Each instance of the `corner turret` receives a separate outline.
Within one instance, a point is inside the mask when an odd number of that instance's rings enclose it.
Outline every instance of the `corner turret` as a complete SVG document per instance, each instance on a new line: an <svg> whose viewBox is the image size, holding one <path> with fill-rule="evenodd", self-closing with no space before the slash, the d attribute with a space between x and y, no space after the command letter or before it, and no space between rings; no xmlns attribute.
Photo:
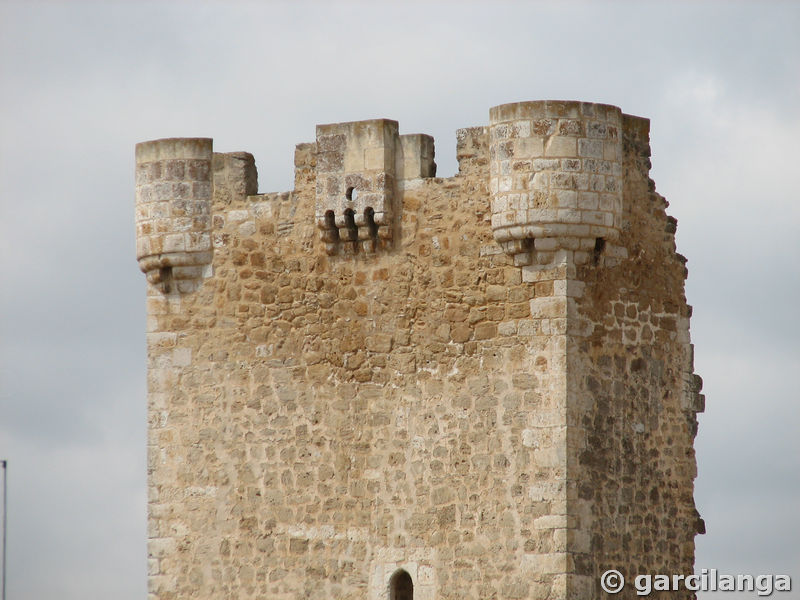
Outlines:
<svg viewBox="0 0 800 600"><path fill-rule="evenodd" d="M516 264L551 264L559 250L576 253L572 256L579 262L618 238L622 211L622 113L619 108L602 104L556 101L536 101L500 105L490 109L490 185L493 235L506 253L514 255Z"/></svg>
<svg viewBox="0 0 800 600"><path fill-rule="evenodd" d="M212 138L169 138L138 143L136 147L136 215L137 257L140 268L146 275L149 282L158 286L165 292L171 292L174 285L179 291L188 291L202 278L204 269L212 262L211 225L212 174Z"/></svg>

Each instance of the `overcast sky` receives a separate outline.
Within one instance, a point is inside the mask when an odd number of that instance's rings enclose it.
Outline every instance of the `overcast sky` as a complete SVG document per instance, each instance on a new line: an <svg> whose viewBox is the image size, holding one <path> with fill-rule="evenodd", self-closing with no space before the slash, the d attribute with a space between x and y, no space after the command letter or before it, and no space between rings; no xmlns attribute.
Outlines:
<svg viewBox="0 0 800 600"><path fill-rule="evenodd" d="M678 221L678 250L689 258L688 300L694 307L692 336L707 398L696 443L699 467L695 498L709 533L697 537L697 567L729 572L793 574L795 591L774 597L800 599L800 312L800 197L800 3L439 3L370 4L166 3L10 3L0 0L0 457L9 460L8 597L15 600L142 599L146 597L145 400L145 279L136 264L134 238L134 143L168 136L210 136L217 151L250 151L256 156L261 192L291 189L294 144L314 139L315 124L381 117L399 120L401 133L432 133L441 177L455 174L455 129L487 123L490 106L519 100L572 99L609 103L652 120L653 177Z"/></svg>

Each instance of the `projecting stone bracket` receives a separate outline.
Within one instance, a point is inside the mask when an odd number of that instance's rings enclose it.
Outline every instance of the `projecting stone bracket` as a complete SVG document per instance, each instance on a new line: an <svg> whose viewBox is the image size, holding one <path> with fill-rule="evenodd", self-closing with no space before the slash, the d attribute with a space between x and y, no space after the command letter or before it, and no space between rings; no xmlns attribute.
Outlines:
<svg viewBox="0 0 800 600"><path fill-rule="evenodd" d="M139 260L140 269L146 274L147 281L160 289L162 293L181 292L187 292L195 290L201 281L209 276L212 270L212 251L206 252L173 252L173 253L148 256Z"/></svg>
<svg viewBox="0 0 800 600"><path fill-rule="evenodd" d="M392 223L385 212L377 213L370 207L357 214L353 209L345 209L343 214L336 215L333 210L327 210L323 218L317 218L317 225L320 230L320 236L325 246L325 250L328 255L340 254L338 253L353 255L361 252L369 254L390 246L392 239Z"/></svg>

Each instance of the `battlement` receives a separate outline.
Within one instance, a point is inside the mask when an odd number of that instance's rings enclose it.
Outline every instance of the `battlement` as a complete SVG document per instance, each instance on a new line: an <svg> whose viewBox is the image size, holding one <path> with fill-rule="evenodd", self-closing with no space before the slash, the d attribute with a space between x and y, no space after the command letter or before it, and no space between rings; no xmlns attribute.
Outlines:
<svg viewBox="0 0 800 600"><path fill-rule="evenodd" d="M696 469L692 445L703 400L689 336L690 309L684 296L685 259L675 251L675 222L650 177L649 122L609 105L541 100L492 107L487 124L456 131L457 175L436 178L434 140L425 134L401 134L396 120L380 119L317 126L315 140L294 147L294 189L259 194L255 160L246 152L218 153L209 138L155 140L136 146L137 260L147 276L149 581L150 600L182 598L357 598L589 600L600 597L599 574L613 567L629 574L692 572L695 534L704 529L691 497Z"/></svg>
<svg viewBox="0 0 800 600"><path fill-rule="evenodd" d="M566 261L581 264L594 261L606 250L614 257L624 255L625 249L615 246L623 221L623 150L649 158L648 120L623 114L618 107L581 102L539 101L501 105L490 109L489 126L458 130L456 138L460 174L473 173L488 179L492 232L500 247L520 265L550 265ZM391 250L402 220L402 202L397 191L409 181L436 177L434 138L423 134L400 134L397 122L386 118L317 126L316 142L298 145L296 155L295 194L305 185L315 186L314 219L326 254L357 255ZM208 160L211 142L190 139L147 142L137 146L137 163L141 163L139 246L140 264L152 282L159 282L172 267L181 267L171 277L196 278L201 271L182 268L210 263L207 217L194 222L188 230L181 207L187 202L207 215L208 198L202 196L212 174L214 205L223 209L233 199L257 195L257 174L252 155L241 152L213 155L212 169L205 168L202 181L177 179L159 187L160 204L149 213L156 183L153 168L175 175L176 160ZM195 188L200 189L199 196L188 197ZM638 140L625 146L626 137Z"/></svg>

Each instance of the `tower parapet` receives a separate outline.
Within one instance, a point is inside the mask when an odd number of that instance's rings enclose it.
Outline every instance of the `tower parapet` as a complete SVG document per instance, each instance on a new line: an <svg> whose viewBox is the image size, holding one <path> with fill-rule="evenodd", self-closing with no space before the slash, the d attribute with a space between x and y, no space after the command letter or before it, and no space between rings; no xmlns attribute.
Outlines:
<svg viewBox="0 0 800 600"><path fill-rule="evenodd" d="M137 257L140 267L150 283L160 285L164 291L170 291L173 280L179 282L177 288L185 287L185 282L201 279L204 267L212 262L211 225L212 173L212 140L208 138L167 138L139 143L136 147L136 213Z"/></svg>
<svg viewBox="0 0 800 600"><path fill-rule="evenodd" d="M618 107L600 104L556 101L536 101L500 105L490 109L490 188L492 207L492 226L494 237L507 253L515 256L516 264L528 264L535 258L539 264L549 263L558 249L591 251L598 245L618 238L622 208L622 112Z"/></svg>

